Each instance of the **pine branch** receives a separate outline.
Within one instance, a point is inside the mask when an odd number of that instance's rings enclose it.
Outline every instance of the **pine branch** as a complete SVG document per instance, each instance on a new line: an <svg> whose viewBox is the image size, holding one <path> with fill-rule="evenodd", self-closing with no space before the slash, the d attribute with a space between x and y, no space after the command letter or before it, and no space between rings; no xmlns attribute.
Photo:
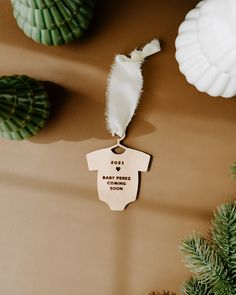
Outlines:
<svg viewBox="0 0 236 295"><path fill-rule="evenodd" d="M234 287L229 284L218 284L214 286L213 285L212 291L214 295L236 295L236 291Z"/></svg>
<svg viewBox="0 0 236 295"><path fill-rule="evenodd" d="M177 295L175 293L171 293L168 291L163 291L162 293L155 291L152 292L147 295Z"/></svg>
<svg viewBox="0 0 236 295"><path fill-rule="evenodd" d="M189 281L185 282L185 283L182 288L182 294L189 295L214 295L212 292L211 287L207 284L205 284L201 283L201 281L195 277L192 277Z"/></svg>
<svg viewBox="0 0 236 295"><path fill-rule="evenodd" d="M214 214L214 217L212 221L212 226L209 239L205 239L198 234L196 234L183 242L181 249L183 256L183 260L192 272L195 273L195 278L193 278L183 286L183 291L185 295L205 295L205 293L211 295L236 295L236 201L225 204L219 208Z"/></svg>
<svg viewBox="0 0 236 295"><path fill-rule="evenodd" d="M213 226L212 227L211 233L214 244L217 250L220 254L223 259L223 262L227 268L228 274L227 276L231 279L231 283L236 289L236 202L230 202L218 208L214 215L214 218L212 222Z"/></svg>
<svg viewBox="0 0 236 295"><path fill-rule="evenodd" d="M225 269L224 265L219 256L209 242L198 234L193 235L195 236L189 238L184 241L182 246L181 251L183 255L183 259L187 266L191 271L197 275L201 282L214 284L218 283L223 284L226 280L227 273Z"/></svg>
<svg viewBox="0 0 236 295"><path fill-rule="evenodd" d="M232 173L234 178L236 179L236 162L234 162L232 166L230 168L231 173Z"/></svg>

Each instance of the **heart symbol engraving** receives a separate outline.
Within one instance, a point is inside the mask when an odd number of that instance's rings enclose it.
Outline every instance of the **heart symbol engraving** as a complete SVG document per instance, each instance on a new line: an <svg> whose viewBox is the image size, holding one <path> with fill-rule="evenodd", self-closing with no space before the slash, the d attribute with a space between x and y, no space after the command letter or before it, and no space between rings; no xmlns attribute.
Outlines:
<svg viewBox="0 0 236 295"><path fill-rule="evenodd" d="M116 167L116 170L119 171L120 171L121 168L120 167Z"/></svg>

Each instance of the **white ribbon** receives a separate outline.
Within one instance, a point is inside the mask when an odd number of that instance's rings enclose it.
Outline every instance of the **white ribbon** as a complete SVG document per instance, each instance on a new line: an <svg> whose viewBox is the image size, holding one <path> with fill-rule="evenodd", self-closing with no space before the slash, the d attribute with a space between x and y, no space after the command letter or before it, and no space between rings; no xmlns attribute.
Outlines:
<svg viewBox="0 0 236 295"><path fill-rule="evenodd" d="M143 86L143 78L141 70L142 63L143 63L145 58L160 51L160 44L158 39L154 39L140 50L135 49L135 50L131 52L130 57L123 55L116 55L111 71L108 81L107 94L106 114L107 128L113 135L117 135L120 137L124 136L126 129L132 118L138 105Z"/></svg>

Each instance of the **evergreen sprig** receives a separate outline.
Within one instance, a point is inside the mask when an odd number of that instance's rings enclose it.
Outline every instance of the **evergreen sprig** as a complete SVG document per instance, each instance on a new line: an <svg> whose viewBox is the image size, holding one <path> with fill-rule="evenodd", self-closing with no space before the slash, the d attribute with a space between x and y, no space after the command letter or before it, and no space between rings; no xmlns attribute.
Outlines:
<svg viewBox="0 0 236 295"><path fill-rule="evenodd" d="M210 231L210 235L208 239L204 238L199 234L195 234L189 238L183 241L181 248L183 259L187 266L195 275L195 276L185 283L182 289L183 294L188 295L236 295L236 202L230 202L218 208L214 215L212 222L212 227Z"/></svg>
<svg viewBox="0 0 236 295"><path fill-rule="evenodd" d="M213 295L210 285L206 283L202 283L200 280L195 277L193 277L183 285L182 289L182 293L189 295Z"/></svg>
<svg viewBox="0 0 236 295"><path fill-rule="evenodd" d="M227 267L227 276L236 290L236 207L235 203L228 203L218 209L218 212L214 214L213 225L211 232L213 242L217 251L221 256L224 262Z"/></svg>
<svg viewBox="0 0 236 295"><path fill-rule="evenodd" d="M168 291L164 291L160 293L161 292L153 291L147 295L177 295L174 293L172 293Z"/></svg>
<svg viewBox="0 0 236 295"><path fill-rule="evenodd" d="M236 180L236 162L234 162L232 166L231 165L230 170Z"/></svg>

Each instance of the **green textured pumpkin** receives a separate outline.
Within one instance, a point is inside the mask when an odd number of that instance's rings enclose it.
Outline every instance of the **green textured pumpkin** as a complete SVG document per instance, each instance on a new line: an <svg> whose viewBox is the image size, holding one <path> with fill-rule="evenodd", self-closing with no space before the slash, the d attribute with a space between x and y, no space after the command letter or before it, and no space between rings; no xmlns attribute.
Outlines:
<svg viewBox="0 0 236 295"><path fill-rule="evenodd" d="M80 37L88 27L92 18L95 4L95 0L11 0L13 7L13 13L19 27L23 30L26 35L35 41L47 45L59 45L68 43Z"/></svg>
<svg viewBox="0 0 236 295"><path fill-rule="evenodd" d="M41 83L27 76L4 76L0 77L0 137L1 137L13 140L22 140L35 135L43 128L49 116L50 102L49 102L47 93Z"/></svg>

